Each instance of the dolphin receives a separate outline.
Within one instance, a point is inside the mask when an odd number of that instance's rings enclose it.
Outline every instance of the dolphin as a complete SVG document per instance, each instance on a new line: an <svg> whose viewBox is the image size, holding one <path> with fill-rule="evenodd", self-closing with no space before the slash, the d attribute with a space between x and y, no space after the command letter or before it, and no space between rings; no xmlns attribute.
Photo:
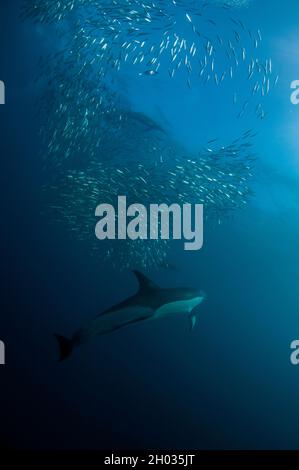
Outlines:
<svg viewBox="0 0 299 470"><path fill-rule="evenodd" d="M147 131L158 131L166 135L167 135L167 133L163 128L163 127L148 116L143 113L139 112L129 111L131 112L127 112L127 115L133 120L144 126L146 132Z"/></svg>
<svg viewBox="0 0 299 470"><path fill-rule="evenodd" d="M73 349L85 343L96 336L106 334L128 325L142 321L156 319L176 314L186 314L189 318L191 330L196 325L196 315L194 312L195 307L202 303L205 298L205 293L197 289L181 288L162 288L157 285L140 272L135 270L134 273L139 284L139 288L136 294L121 302L109 308L97 316L86 326L75 332L71 339L55 334L57 340L59 345L60 357L60 362L69 357Z"/></svg>

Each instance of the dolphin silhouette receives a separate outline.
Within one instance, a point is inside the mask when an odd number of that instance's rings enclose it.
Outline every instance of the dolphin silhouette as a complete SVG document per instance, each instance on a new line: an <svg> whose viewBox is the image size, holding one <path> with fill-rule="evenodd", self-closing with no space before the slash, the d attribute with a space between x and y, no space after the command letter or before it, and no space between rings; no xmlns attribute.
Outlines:
<svg viewBox="0 0 299 470"><path fill-rule="evenodd" d="M149 279L143 274L138 271L133 271L139 283L139 288L136 294L104 311L92 320L87 326L82 328L75 332L72 338L68 339L60 335L55 335L58 341L60 353L60 361L65 360L71 353L74 348L88 341L94 337L112 332L127 325L147 320L159 318L175 314L187 314L189 318L191 329L193 329L196 323L196 316L193 309L200 304L205 298L205 294L197 289L179 288L161 288Z"/></svg>

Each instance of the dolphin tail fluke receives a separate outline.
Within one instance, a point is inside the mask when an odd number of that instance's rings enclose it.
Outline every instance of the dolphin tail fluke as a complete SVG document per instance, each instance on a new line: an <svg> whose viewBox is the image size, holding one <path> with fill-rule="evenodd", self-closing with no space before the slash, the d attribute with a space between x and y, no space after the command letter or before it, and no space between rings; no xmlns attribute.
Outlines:
<svg viewBox="0 0 299 470"><path fill-rule="evenodd" d="M72 341L60 335L56 334L53 336L55 336L58 342L60 355L60 359L59 357L60 362L63 361L70 356L71 353L73 348L73 344Z"/></svg>

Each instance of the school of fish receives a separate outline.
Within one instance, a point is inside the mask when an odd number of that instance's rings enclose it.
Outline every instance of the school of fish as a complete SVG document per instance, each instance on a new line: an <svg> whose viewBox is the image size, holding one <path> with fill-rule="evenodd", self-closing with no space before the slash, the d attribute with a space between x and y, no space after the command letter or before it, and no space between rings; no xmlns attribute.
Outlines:
<svg viewBox="0 0 299 470"><path fill-rule="evenodd" d="M114 204L118 195L126 195L131 203L138 201L144 204L156 202L204 203L206 217L219 222L233 211L246 205L251 195L250 182L254 172L255 155L251 148L255 134L253 129L246 131L232 143L224 145L215 138L203 144L202 150L195 155L185 151L162 125L143 113L134 111L126 98L117 88L118 78L121 74L147 77L150 81L162 77L168 80L184 79L187 88L210 86L221 87L231 81L233 91L231 101L236 110L236 120L249 115L261 120L267 116L266 104L271 91L278 83L271 57L263 57L261 49L263 39L261 31L248 29L243 21L237 17L235 7L245 5L243 1L127 0L25 0L22 13L24 18L31 18L37 23L54 27L61 47L47 57L40 59L40 80L45 91L39 102L42 122L41 131L44 143L43 156L46 164L54 167L54 178L45 185L44 194L52 219L66 223L77 239L82 239L118 268L145 268L165 262L170 244L165 241L123 241L100 244L94 236L95 208L101 202ZM238 83L246 82L246 96L238 90Z"/></svg>
<svg viewBox="0 0 299 470"><path fill-rule="evenodd" d="M99 203L107 203L117 207L117 196L125 195L129 204L140 202L146 206L155 203L204 204L204 217L220 224L223 219L247 204L251 194L250 181L253 175L255 156L251 148L252 130L248 130L239 138L229 145L218 147L216 140L210 143L211 148L203 148L198 155L186 156L175 152L175 145L169 154L161 159L151 163L151 159L145 159L142 164L136 160L127 160L125 165L117 166L111 162L90 161L84 169L64 171L44 188L45 200L49 219L68 227L71 233L101 254L101 259L106 259L116 267L124 269L145 269L151 266L159 266L167 262L167 257L172 242L165 240L124 240L99 242L94 235L96 221L95 208Z"/></svg>

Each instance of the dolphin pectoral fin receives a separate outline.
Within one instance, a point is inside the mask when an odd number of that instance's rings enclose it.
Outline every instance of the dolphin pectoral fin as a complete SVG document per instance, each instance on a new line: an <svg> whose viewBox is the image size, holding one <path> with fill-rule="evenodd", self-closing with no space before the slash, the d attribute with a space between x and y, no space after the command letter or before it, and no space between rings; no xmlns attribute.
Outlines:
<svg viewBox="0 0 299 470"><path fill-rule="evenodd" d="M194 327L195 328L197 320L197 318L195 314L191 314L192 315L189 315L190 331L193 331Z"/></svg>

